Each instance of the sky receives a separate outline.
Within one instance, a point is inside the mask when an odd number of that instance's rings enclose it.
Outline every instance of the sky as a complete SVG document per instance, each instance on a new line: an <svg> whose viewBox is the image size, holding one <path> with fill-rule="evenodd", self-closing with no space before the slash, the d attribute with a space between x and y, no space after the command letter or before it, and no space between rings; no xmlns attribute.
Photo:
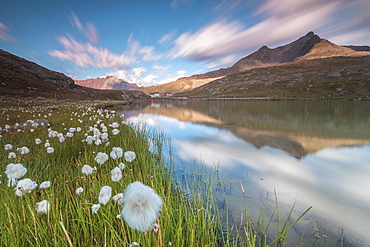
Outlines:
<svg viewBox="0 0 370 247"><path fill-rule="evenodd" d="M181 77L203 73L232 65L242 58L257 50L264 45L273 48L289 43L313 30L319 36L339 45L370 45L370 0L131 0L13 0L0 0L0 48L13 54L31 61L49 69L60 72L77 80L109 76L115 76L139 86L153 86L173 81Z"/></svg>

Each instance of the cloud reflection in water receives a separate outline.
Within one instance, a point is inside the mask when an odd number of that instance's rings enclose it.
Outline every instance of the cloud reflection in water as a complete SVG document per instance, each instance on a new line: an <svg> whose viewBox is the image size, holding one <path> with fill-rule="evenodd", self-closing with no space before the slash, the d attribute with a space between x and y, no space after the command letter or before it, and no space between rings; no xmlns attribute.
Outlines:
<svg viewBox="0 0 370 247"><path fill-rule="evenodd" d="M253 201L251 206L260 207L268 191L271 195L276 189L279 203L284 204L289 208L296 202L296 210L302 212L310 206L313 206L310 218L314 219L323 218L317 221L337 232L345 227L347 236L350 235L352 239L356 239L355 245L363 243L370 242L370 237L365 233L370 232L370 146L333 148L324 149L299 159L283 152L269 147L257 148L251 144L237 137L229 131L203 125L180 121L176 119L154 114L141 114L128 120L154 126L171 138L172 149L175 160L187 161L191 162L197 160L211 167L218 167L222 178L238 184L242 182ZM240 196L235 205L243 205L242 196ZM230 205L231 209L237 211L243 208ZM241 193L236 188L235 193ZM305 231L310 228L306 226Z"/></svg>

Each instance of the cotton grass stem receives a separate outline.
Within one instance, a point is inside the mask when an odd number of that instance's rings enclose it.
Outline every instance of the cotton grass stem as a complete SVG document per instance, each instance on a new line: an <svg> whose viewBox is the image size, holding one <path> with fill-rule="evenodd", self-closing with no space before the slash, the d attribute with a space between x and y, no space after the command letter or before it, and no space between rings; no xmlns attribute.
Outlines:
<svg viewBox="0 0 370 247"><path fill-rule="evenodd" d="M73 247L73 245L68 233L62 221L59 222L66 237L70 247Z"/></svg>

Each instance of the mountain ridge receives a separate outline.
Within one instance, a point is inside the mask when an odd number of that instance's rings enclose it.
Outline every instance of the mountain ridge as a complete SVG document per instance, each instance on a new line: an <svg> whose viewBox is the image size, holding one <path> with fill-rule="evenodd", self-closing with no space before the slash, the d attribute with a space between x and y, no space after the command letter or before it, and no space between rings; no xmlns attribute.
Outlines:
<svg viewBox="0 0 370 247"><path fill-rule="evenodd" d="M203 85L230 75L256 68L262 68L296 61L302 59L307 60L335 56L366 56L367 47L370 49L368 46L347 46L347 47L335 45L329 41L322 39L312 31L294 41L286 45L273 48L269 48L266 46L262 46L256 51L240 59L233 65L227 68L222 68L218 70L208 72L203 74L195 75L188 77L179 78L178 80L157 86L137 89L146 93L155 91L161 93L170 93L177 94L192 90ZM315 47L315 51L321 50L318 52L311 52ZM330 46L330 49L325 49L325 46ZM321 54L325 51L325 55Z"/></svg>
<svg viewBox="0 0 370 247"><path fill-rule="evenodd" d="M76 84L73 79L59 72L48 69L37 64L0 49L0 96L19 97L39 97L65 99L116 100L146 99L149 97L142 92L130 90L101 90L83 87Z"/></svg>
<svg viewBox="0 0 370 247"><path fill-rule="evenodd" d="M121 79L117 78L113 76L106 76L108 77L93 78L82 80L75 80L75 83L81 86L98 89L103 89L122 90L127 90L134 89L138 87L135 83L130 83Z"/></svg>

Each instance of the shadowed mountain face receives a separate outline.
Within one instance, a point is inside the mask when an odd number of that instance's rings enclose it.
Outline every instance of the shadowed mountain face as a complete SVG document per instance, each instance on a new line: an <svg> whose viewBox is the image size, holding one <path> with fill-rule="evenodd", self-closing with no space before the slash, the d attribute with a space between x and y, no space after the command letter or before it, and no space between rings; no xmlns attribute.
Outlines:
<svg viewBox="0 0 370 247"><path fill-rule="evenodd" d="M0 96L37 97L53 98L72 99L88 99L111 100L121 100L146 99L150 97L139 91L117 90L99 90L80 86L74 83L73 79L61 73L47 69L37 64L9 53L0 49Z"/></svg>
<svg viewBox="0 0 370 247"><path fill-rule="evenodd" d="M128 90L137 88L137 84L129 83L121 79L112 76L108 76L104 78L98 78L82 80L75 80L75 83L81 86L98 89L103 89L122 90Z"/></svg>
<svg viewBox="0 0 370 247"><path fill-rule="evenodd" d="M241 59L232 66L227 68L224 68L206 73L178 79L177 81L170 82L166 84L148 88L141 88L137 89L147 93L156 91L162 93L170 92L171 93L181 93L189 91L202 86L213 81L218 80L226 76L228 76L258 68L264 68L302 60L309 60L333 57L365 56L370 55L369 51L370 47L366 46L351 46L345 47L339 46L319 37L312 32L306 33L306 35L287 45L271 49L266 46L264 46L255 52Z"/></svg>

